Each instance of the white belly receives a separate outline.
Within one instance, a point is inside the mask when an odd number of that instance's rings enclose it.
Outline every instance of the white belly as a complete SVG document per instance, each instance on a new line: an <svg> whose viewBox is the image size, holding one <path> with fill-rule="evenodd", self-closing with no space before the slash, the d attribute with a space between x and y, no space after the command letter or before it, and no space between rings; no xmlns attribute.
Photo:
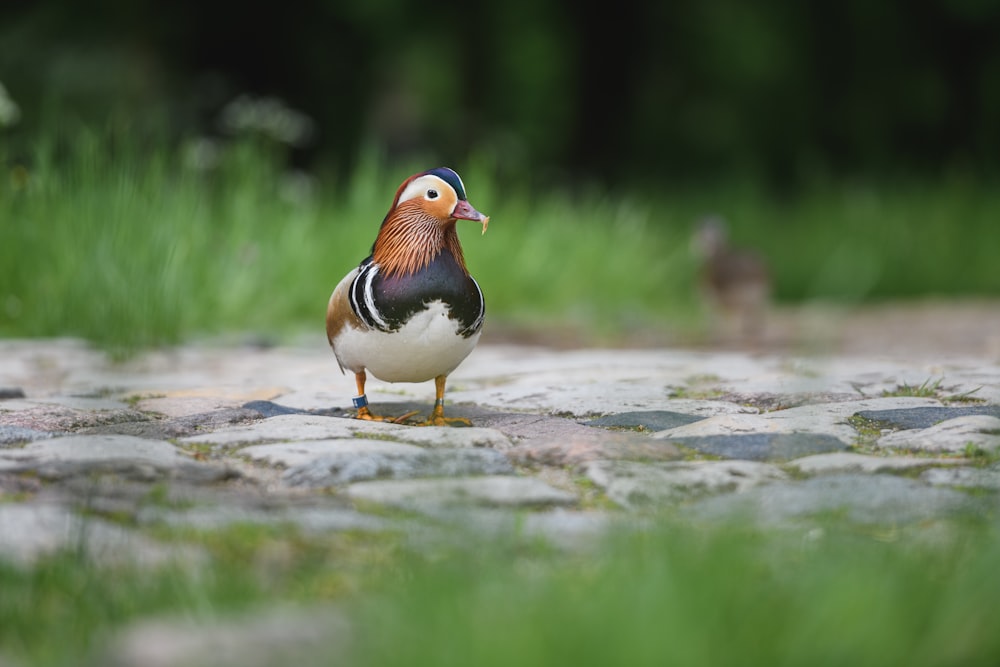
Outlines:
<svg viewBox="0 0 1000 667"><path fill-rule="evenodd" d="M449 318L447 306L438 300L429 304L428 309L414 316L398 331L389 333L373 330L359 330L346 325L332 342L335 355L342 367L353 372L365 370L377 378L389 382L423 382L452 372L470 353L478 341L480 332L467 338L456 333L460 323Z"/></svg>

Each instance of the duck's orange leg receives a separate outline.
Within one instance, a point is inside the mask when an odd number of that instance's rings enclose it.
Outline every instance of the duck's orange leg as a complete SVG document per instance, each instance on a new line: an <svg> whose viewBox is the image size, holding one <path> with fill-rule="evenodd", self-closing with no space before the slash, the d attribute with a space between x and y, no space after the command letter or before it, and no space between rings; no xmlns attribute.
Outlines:
<svg viewBox="0 0 1000 667"><path fill-rule="evenodd" d="M358 396L352 399L354 405L357 409L356 419L397 423L402 423L407 419L413 416L418 411L412 411L398 417L379 416L371 413L368 407L368 402L365 392L366 374L364 370L355 373Z"/></svg>
<svg viewBox="0 0 1000 667"><path fill-rule="evenodd" d="M446 382L446 375L440 375L435 378L436 398L433 410L427 421L421 423L420 425L425 426L431 425L438 426L449 426L453 425L472 426L471 421L465 418L458 417L452 418L445 417L443 409L444 405L444 398Z"/></svg>

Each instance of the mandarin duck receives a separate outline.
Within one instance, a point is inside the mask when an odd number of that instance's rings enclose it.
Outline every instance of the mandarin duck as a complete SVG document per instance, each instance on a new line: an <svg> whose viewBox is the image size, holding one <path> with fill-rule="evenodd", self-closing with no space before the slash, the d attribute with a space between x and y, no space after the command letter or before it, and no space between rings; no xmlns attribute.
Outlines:
<svg viewBox="0 0 1000 667"><path fill-rule="evenodd" d="M692 239L692 246L701 263L700 283L702 295L712 308L738 326L743 337L755 338L760 334L771 291L771 279L767 264L756 252L745 248L738 248L730 245L725 223L720 217L712 216L700 220Z"/></svg>
<svg viewBox="0 0 1000 667"><path fill-rule="evenodd" d="M326 317L327 337L342 372L354 372L358 396L352 399L359 419L402 422L416 413L394 418L372 415L365 392L367 372L386 382L414 382L435 381L436 399L432 413L423 425L470 424L467 419L443 417L446 378L470 354L480 337L486 309L482 292L466 267L455 224L459 219L480 222L484 234L490 219L469 204L462 180L454 170L442 167L413 175L401 184L376 236L370 255L340 281L330 297Z"/></svg>

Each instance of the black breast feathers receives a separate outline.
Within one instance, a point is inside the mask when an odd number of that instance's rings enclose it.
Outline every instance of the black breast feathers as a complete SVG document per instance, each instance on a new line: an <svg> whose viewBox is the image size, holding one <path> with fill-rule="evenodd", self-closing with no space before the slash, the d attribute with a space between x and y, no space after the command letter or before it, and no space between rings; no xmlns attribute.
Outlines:
<svg viewBox="0 0 1000 667"><path fill-rule="evenodd" d="M444 249L425 267L412 274L387 276L383 275L380 266L370 257L363 261L358 274L350 286L350 305L355 314L370 328L388 332L398 330L414 315L435 301L440 301L449 307L449 317L459 322L458 333L464 337L472 336L481 329L485 312L483 295L476 281L463 270L450 252Z"/></svg>

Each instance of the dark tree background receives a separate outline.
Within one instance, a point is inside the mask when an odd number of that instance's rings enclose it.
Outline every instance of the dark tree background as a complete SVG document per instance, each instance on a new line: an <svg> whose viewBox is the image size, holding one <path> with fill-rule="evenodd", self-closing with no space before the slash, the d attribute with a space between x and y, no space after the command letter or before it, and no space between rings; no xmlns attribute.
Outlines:
<svg viewBox="0 0 1000 667"><path fill-rule="evenodd" d="M458 161L473 150L486 151L509 173L530 171L531 180L568 177L655 186L660 181L746 176L783 186L818 176L909 174L935 175L954 168L984 175L995 171L1000 150L1000 2L993 0L684 0L657 2L578 3L567 0L511 0L481 4L450 0L428 3L403 0L291 0L281 3L246 0L92 0L4 0L0 5L0 80L23 111L20 123L2 133L26 141L46 125L111 122L168 129L179 136L218 131L218 110L238 95L276 96L313 119L317 133L295 158L351 166L363 144L374 143L392 156L419 152Z"/></svg>

